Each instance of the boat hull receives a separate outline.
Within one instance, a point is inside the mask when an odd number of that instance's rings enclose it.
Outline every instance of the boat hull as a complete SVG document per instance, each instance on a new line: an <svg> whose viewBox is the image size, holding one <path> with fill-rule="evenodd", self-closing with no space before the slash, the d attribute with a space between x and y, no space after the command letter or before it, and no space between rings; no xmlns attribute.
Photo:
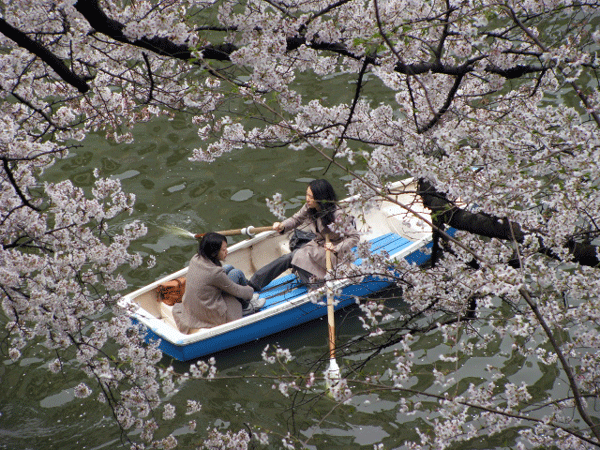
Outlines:
<svg viewBox="0 0 600 450"><path fill-rule="evenodd" d="M147 342L159 341L159 349L165 354L179 361L187 361L196 359L247 343L258 340L296 326L318 319L327 315L325 297L317 303L304 300L286 310L265 318L259 321L251 322L243 326L196 342L188 343L182 342L176 343L165 339L153 329L149 328L146 337ZM335 310L343 309L356 303L356 297L364 297L378 292L392 285L392 281L369 277L358 284L352 284L343 288L341 295L335 296ZM429 251L418 250L408 255L406 259L412 264L421 265L427 262L430 258ZM430 250L431 244L424 247ZM291 298L288 302L294 302Z"/></svg>

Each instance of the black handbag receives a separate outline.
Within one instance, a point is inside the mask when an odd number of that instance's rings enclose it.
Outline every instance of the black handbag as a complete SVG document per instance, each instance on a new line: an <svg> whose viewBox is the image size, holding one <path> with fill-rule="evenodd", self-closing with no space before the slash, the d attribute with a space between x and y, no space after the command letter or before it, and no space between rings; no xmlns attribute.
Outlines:
<svg viewBox="0 0 600 450"><path fill-rule="evenodd" d="M293 251L303 246L317 237L315 234L309 231L305 231L294 229L294 230L290 237L289 244L290 251Z"/></svg>

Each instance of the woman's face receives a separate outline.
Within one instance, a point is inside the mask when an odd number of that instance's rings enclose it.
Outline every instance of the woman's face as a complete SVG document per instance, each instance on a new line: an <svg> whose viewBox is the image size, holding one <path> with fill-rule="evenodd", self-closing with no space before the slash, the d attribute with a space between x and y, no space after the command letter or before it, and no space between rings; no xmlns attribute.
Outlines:
<svg viewBox="0 0 600 450"><path fill-rule="evenodd" d="M223 261L225 260L228 254L227 246L227 242L225 241L223 241L220 249L217 255L218 260Z"/></svg>
<svg viewBox="0 0 600 450"><path fill-rule="evenodd" d="M312 191L309 186L306 192L306 202L309 208L315 209L319 211L320 207L317 201L315 201Z"/></svg>

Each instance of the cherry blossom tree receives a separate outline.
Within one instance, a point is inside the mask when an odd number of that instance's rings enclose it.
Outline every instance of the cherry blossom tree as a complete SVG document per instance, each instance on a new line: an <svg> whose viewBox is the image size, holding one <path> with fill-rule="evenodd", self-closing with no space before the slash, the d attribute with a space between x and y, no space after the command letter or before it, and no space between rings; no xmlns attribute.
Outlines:
<svg viewBox="0 0 600 450"><path fill-rule="evenodd" d="M17 360L23 347L40 341L57 355L49 370L60 371L65 358L75 357L91 381L76 392L106 401L123 430L144 430L131 444L140 447L152 441L158 424L149 412L162 407L166 418L175 417L170 405L161 405L161 393L175 388L173 373L155 368L161 352L143 343L142 331L132 326L115 304L126 284L116 269L124 263L136 267L144 262L128 250L129 243L145 234L145 225L133 221L117 231L110 221L131 210L135 196L123 192L118 182L97 177L93 191L85 192L69 181L40 184L42 172L94 131L120 143L132 140L131 127L164 114L187 113L206 143L189 156L196 161L209 161L241 148L278 148L282 152L312 149L353 176L350 193L361 194L358 207L369 208L388 193L388 181L402 175L420 179L420 195L433 212L434 263L424 271L393 261L394 276L410 312L391 321L382 306L370 301L361 303L369 339L345 350L371 351L374 359L385 346L400 346L385 376L363 379L357 363L334 392L341 402L358 392L387 389L395 394L404 414L422 416L419 440L405 445L414 448L438 448L511 429L519 431L519 447L585 448L600 445L600 418L595 406L600 378L600 278L598 272L600 124L598 2L537 0L391 1L202 1L3 1L0 31L2 48L0 157L2 161L0 279L6 353ZM509 339L511 351L530 364L552 368L567 386L557 397L534 402L526 384L517 384L498 367L488 366L489 377L477 383L461 383L460 369L472 356L485 354ZM414 390L410 376L418 369L419 337L441 332L445 345L430 389ZM351 83L347 98L320 98L299 88L307 77L314 83ZM281 381L282 393L315 387L311 381ZM366 273L378 272L392 263L373 256L361 269ZM191 376L214 376L210 365L192 365ZM177 443L171 435L159 443L168 448ZM453 238L445 233L448 225L460 230ZM109 342L119 345L118 355L108 352Z"/></svg>

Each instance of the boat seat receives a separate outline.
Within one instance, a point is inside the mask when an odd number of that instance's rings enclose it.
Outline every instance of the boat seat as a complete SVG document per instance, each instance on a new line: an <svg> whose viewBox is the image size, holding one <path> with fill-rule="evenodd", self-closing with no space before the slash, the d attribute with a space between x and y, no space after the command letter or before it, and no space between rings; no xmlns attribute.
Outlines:
<svg viewBox="0 0 600 450"><path fill-rule="evenodd" d="M374 253L386 252L387 254L392 255L413 244L413 241L394 233L387 233L371 240L370 239L371 251ZM355 265L359 266L363 263L361 258L357 258L354 263Z"/></svg>
<svg viewBox="0 0 600 450"><path fill-rule="evenodd" d="M405 228L409 225L410 219L405 210L398 205L390 202L383 202L380 210L383 214L385 218L387 224L390 230L394 233L402 235Z"/></svg>
<svg viewBox="0 0 600 450"><path fill-rule="evenodd" d="M306 286L300 283L296 275L289 272L288 274L284 274L272 281L261 290L260 296L266 300L265 309L281 302L288 301L301 296L307 292Z"/></svg>
<svg viewBox="0 0 600 450"><path fill-rule="evenodd" d="M160 303L160 307L161 319L170 326L179 331L179 330L174 319L172 311L173 307L161 301ZM201 329L192 329L186 334L193 334Z"/></svg>
<svg viewBox="0 0 600 450"><path fill-rule="evenodd" d="M161 316L160 318L166 323L176 329L178 329L178 328L174 320L173 314L172 311L173 306L171 306L161 301L160 302L160 312Z"/></svg>
<svg viewBox="0 0 600 450"><path fill-rule="evenodd" d="M381 212L385 218L386 223L391 232L414 240L421 239L431 234L431 228L423 221L403 208L396 204L387 201L382 203ZM418 205L410 205L417 211L427 217L429 214L428 210L423 211Z"/></svg>

